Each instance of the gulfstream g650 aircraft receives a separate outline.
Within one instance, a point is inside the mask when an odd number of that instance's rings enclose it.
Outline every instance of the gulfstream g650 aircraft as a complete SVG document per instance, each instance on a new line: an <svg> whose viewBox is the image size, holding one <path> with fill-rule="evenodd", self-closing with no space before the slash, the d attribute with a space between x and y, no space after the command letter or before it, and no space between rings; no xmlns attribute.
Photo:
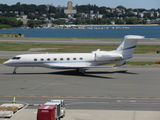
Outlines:
<svg viewBox="0 0 160 120"><path fill-rule="evenodd" d="M96 50L98 51L93 51L90 53L65 53L47 54L49 53L43 54L26 54L18 55L7 61L3 63L5 65L15 67L13 73L14 74L16 74L16 69L19 67L44 67L53 69L57 68L64 69L75 69L80 73L84 74L86 69L89 68L108 68L115 67L113 66L101 66L103 65L119 61L120 62L114 66L120 66L123 65L126 61L127 59L132 58L132 55L139 39L144 39L144 36L128 35L127 35L121 43L116 50L110 51L100 51L100 49Z"/></svg>

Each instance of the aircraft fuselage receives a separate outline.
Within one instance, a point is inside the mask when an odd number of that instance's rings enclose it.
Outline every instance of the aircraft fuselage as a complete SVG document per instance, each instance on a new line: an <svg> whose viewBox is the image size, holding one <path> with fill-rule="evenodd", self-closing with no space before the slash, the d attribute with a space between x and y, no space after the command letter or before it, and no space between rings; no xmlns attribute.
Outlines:
<svg viewBox="0 0 160 120"><path fill-rule="evenodd" d="M101 65L113 62L120 60L121 60L122 56L118 54L113 54L105 52L95 52L97 51L90 53L65 53L47 54L49 53L43 54L26 54L18 55L11 59L5 62L4 65L16 67L40 67L55 68L60 65L63 67L68 66L68 65L72 68L76 68L77 65L77 68L83 66L83 67L88 66L92 66ZM58 68L60 68L59 66ZM50 65L51 64L53 65Z"/></svg>

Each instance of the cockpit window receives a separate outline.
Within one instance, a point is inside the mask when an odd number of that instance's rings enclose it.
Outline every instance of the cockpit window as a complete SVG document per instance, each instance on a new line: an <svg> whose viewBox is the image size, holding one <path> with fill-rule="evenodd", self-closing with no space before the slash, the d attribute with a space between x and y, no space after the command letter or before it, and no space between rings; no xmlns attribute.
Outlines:
<svg viewBox="0 0 160 120"><path fill-rule="evenodd" d="M22 57L13 57L12 60L18 60Z"/></svg>

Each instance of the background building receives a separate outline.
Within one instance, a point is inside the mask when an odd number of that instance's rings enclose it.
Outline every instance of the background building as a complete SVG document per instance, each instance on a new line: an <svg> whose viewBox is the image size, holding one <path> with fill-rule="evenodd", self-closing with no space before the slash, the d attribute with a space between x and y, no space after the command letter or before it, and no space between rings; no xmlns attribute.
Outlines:
<svg viewBox="0 0 160 120"><path fill-rule="evenodd" d="M72 14L76 14L77 12L77 11L73 6L73 5L72 1L69 1L67 7L68 8L64 10L64 13L68 15Z"/></svg>
<svg viewBox="0 0 160 120"><path fill-rule="evenodd" d="M69 1L68 4L67 8L68 6L68 10L73 10L73 8L72 1Z"/></svg>

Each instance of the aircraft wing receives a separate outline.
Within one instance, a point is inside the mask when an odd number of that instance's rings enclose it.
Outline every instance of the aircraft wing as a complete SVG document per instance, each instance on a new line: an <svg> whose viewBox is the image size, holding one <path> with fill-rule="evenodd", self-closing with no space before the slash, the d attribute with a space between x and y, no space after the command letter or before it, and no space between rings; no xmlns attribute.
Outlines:
<svg viewBox="0 0 160 120"><path fill-rule="evenodd" d="M44 64L45 67L52 68L62 68L71 69L84 68L111 68L115 66L92 66L85 64L81 65L83 64L77 64L79 65L75 64L67 64L57 63L59 64L55 63L48 63Z"/></svg>

